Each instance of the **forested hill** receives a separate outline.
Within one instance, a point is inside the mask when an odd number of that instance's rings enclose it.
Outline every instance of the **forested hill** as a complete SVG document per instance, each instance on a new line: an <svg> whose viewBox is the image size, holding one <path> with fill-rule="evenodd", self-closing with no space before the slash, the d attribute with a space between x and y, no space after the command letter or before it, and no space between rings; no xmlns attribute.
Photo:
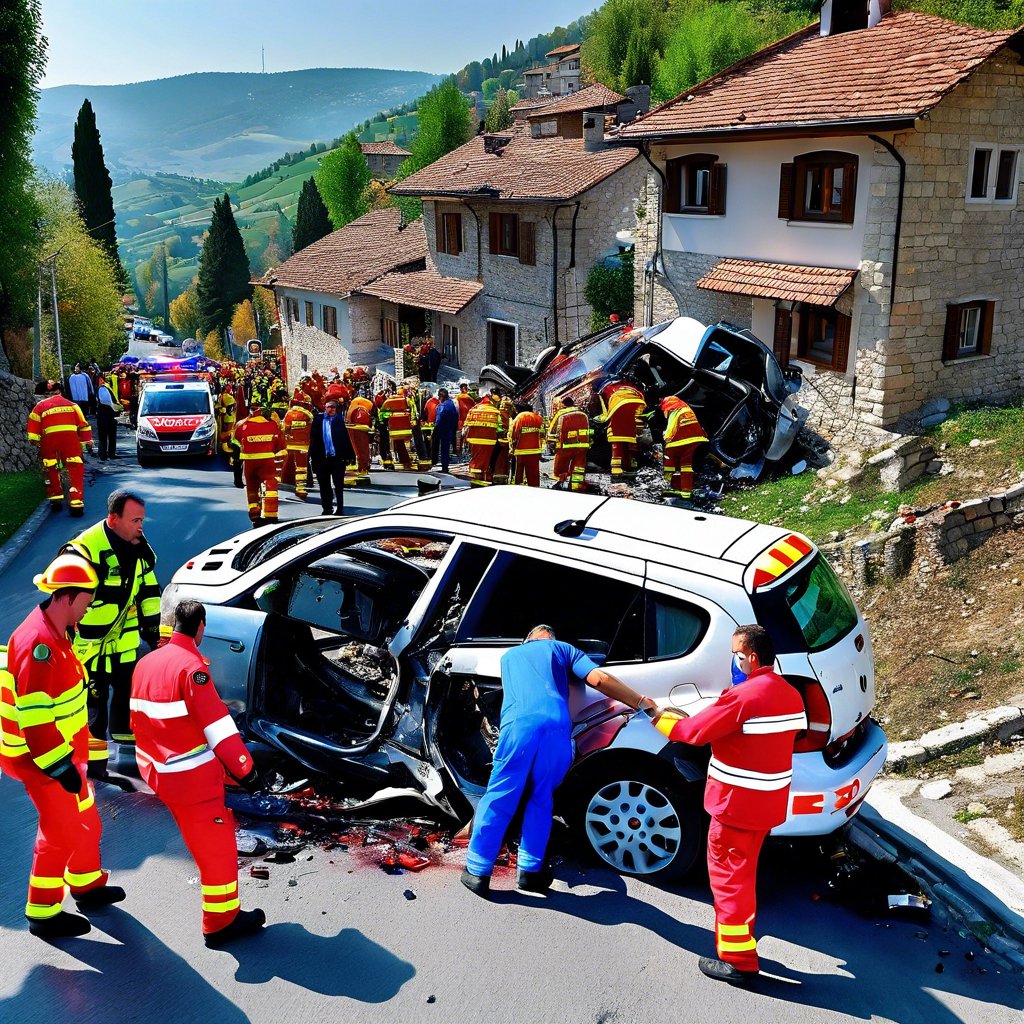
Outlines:
<svg viewBox="0 0 1024 1024"><path fill-rule="evenodd" d="M158 171L237 181L287 151L302 149L314 141L329 142L379 110L397 106L422 95L441 77L423 72L359 68L326 68L268 74L248 73L201 73L117 86L63 86L41 91L33 156L39 165L58 174L70 165L74 122L84 98L89 98L95 110L107 165L116 181L127 170Z"/></svg>

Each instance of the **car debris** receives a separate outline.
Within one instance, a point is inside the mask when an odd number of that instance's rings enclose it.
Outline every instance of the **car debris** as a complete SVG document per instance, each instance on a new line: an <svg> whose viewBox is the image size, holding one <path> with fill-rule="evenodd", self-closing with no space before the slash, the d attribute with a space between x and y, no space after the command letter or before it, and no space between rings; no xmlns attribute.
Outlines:
<svg viewBox="0 0 1024 1024"><path fill-rule="evenodd" d="M259 865L252 865L250 868L250 876L257 879L264 880L268 880L270 876L269 868Z"/></svg>

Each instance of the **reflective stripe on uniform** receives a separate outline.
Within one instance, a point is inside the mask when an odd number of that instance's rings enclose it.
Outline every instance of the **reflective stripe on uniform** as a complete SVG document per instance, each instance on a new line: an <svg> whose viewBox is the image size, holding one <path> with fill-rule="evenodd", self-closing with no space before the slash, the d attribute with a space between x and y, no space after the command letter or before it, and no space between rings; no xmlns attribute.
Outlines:
<svg viewBox="0 0 1024 1024"><path fill-rule="evenodd" d="M203 731L209 746L213 748L224 739L239 732L230 714L229 714L205 727Z"/></svg>
<svg viewBox="0 0 1024 1024"><path fill-rule="evenodd" d="M708 768L708 777L741 788L762 791L773 791L789 787L792 777L792 770L776 773L767 773L726 765L712 755Z"/></svg>
<svg viewBox="0 0 1024 1024"><path fill-rule="evenodd" d="M782 715L753 717L745 721L742 726L742 732L749 735L756 734L766 734L805 730L808 726L806 714L802 712Z"/></svg>
<svg viewBox="0 0 1024 1024"><path fill-rule="evenodd" d="M130 709L141 713L152 719L165 720L188 716L188 709L184 701L159 702L135 698L131 698L130 703Z"/></svg>
<svg viewBox="0 0 1024 1024"><path fill-rule="evenodd" d="M194 751L174 758L167 762L162 762L156 759L151 755L137 747L136 750L137 756L143 763L149 763L158 774L167 774L185 772L215 760L214 752L208 749L207 745L203 744Z"/></svg>

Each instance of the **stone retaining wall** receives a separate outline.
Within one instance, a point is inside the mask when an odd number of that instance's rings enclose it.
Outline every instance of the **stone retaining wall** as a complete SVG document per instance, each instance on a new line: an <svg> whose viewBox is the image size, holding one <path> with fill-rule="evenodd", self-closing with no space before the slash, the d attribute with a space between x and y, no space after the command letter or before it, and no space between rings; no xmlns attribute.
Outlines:
<svg viewBox="0 0 1024 1024"><path fill-rule="evenodd" d="M917 480L927 472L937 472L941 465L936 459L936 454L929 440L918 436L904 436L882 451L867 460L867 466L877 468L882 489L887 492L894 493L901 491Z"/></svg>
<svg viewBox="0 0 1024 1024"><path fill-rule="evenodd" d="M30 469L38 464L37 449L26 439L26 417L36 402L33 382L0 372L0 472L15 472Z"/></svg>

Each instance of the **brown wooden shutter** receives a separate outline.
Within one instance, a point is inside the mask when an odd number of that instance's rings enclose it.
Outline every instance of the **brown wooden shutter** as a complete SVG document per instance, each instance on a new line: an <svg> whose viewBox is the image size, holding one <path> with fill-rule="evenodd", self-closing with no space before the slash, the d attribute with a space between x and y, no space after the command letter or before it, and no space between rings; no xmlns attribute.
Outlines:
<svg viewBox="0 0 1024 1024"><path fill-rule="evenodd" d="M990 353L993 328L994 312L994 301L986 301L982 304L981 325L981 332L978 345L978 353L986 355Z"/></svg>
<svg viewBox="0 0 1024 1024"><path fill-rule="evenodd" d="M796 188L796 165L793 163L781 164L778 213L778 217L784 219L791 219L793 215L793 200Z"/></svg>
<svg viewBox="0 0 1024 1024"><path fill-rule="evenodd" d="M775 320L773 338L773 351L780 365L784 368L789 365L792 330L792 312L777 306L775 310Z"/></svg>
<svg viewBox="0 0 1024 1024"><path fill-rule="evenodd" d="M857 160L852 160L843 164L844 173L841 212L841 223L852 224L854 220L856 197L857 175Z"/></svg>
<svg viewBox="0 0 1024 1024"><path fill-rule="evenodd" d="M501 214L493 211L489 215L489 252L492 254L498 254L500 250Z"/></svg>
<svg viewBox="0 0 1024 1024"><path fill-rule="evenodd" d="M727 165L716 163L711 164L708 214L713 215L724 215L726 211L726 191Z"/></svg>
<svg viewBox="0 0 1024 1024"><path fill-rule="evenodd" d="M536 264L535 239L536 222L523 221L519 226L519 260L521 264L532 266Z"/></svg>
<svg viewBox="0 0 1024 1024"><path fill-rule="evenodd" d="M839 372L846 372L849 354L852 318L843 314L837 314L834 334L833 357L833 369Z"/></svg>
<svg viewBox="0 0 1024 1024"><path fill-rule="evenodd" d="M452 219L454 226L454 240L453 251L455 255L460 255L463 251L462 214L452 214Z"/></svg>
<svg viewBox="0 0 1024 1024"><path fill-rule="evenodd" d="M663 202L663 213L679 213L682 207L682 170L684 157L666 161L666 192Z"/></svg>
<svg viewBox="0 0 1024 1024"><path fill-rule="evenodd" d="M448 251L446 244L444 214L439 211L435 204L435 223L436 251L439 253L447 253Z"/></svg>
<svg viewBox="0 0 1024 1024"><path fill-rule="evenodd" d="M958 354L961 304L947 304L947 313L944 333L942 361L951 361L956 359Z"/></svg>

